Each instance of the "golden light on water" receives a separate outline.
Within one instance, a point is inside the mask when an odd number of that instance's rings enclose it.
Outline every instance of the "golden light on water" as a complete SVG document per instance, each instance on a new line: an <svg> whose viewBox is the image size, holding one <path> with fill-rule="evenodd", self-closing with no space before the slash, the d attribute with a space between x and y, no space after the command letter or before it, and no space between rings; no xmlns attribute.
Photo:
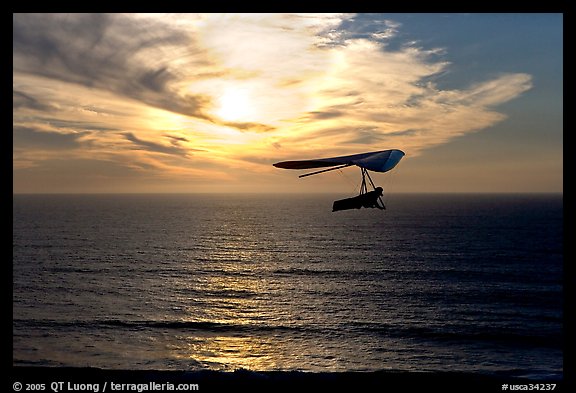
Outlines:
<svg viewBox="0 0 576 393"><path fill-rule="evenodd" d="M274 357L278 350L277 346L271 338L265 339L257 337L252 337L248 335L238 336L224 336L200 337L191 335L179 337L181 345L172 349L174 358L179 359L188 359L196 361L200 363L204 366L213 367L224 367L225 370L245 369L258 370L276 368Z"/></svg>
<svg viewBox="0 0 576 393"><path fill-rule="evenodd" d="M265 304L254 298L254 294L263 292L262 282L255 277L247 277L225 263L221 268L231 274L219 277L211 276L201 282L202 288L210 293L227 293L228 295L214 300L210 296L201 300L211 303L205 315L190 315L191 320L198 323L216 324L215 329L208 332L201 329L185 335L179 335L167 344L168 356L179 361L198 362L201 367L216 368L227 371L239 369L261 370L282 367L278 363L284 356L278 356L283 350L283 345L275 342L273 336L262 336L250 331L254 324L258 325L261 318L269 317ZM231 259L246 260L252 256L242 253L230 253L225 243L221 252L213 258L226 260ZM190 283L185 280L178 280L176 285L193 288L200 283ZM232 332L229 328L236 330L240 326L240 330ZM188 299L183 301L188 302L197 300Z"/></svg>

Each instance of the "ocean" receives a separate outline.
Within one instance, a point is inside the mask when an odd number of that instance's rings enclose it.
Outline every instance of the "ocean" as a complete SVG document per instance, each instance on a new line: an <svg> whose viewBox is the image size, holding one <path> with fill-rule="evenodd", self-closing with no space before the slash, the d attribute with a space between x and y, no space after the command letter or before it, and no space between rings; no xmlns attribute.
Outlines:
<svg viewBox="0 0 576 393"><path fill-rule="evenodd" d="M537 378L563 378L563 195L495 194L462 195L395 194L387 198L387 210L367 209L331 213L334 195L183 194L153 195L13 195L13 366L91 367L115 370L231 370L338 372L361 371L449 371Z"/></svg>

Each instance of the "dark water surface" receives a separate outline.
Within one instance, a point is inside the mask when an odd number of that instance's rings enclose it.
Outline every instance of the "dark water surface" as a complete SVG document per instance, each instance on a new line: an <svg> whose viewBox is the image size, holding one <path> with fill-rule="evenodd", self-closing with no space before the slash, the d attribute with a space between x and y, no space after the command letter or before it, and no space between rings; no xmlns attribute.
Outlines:
<svg viewBox="0 0 576 393"><path fill-rule="evenodd" d="M562 312L563 218L562 195L393 195L386 211L370 210L330 212L334 195L291 196L274 195L14 195L13 200L13 365L96 367L109 369L210 370L362 371L457 371L541 378L562 376Z"/></svg>

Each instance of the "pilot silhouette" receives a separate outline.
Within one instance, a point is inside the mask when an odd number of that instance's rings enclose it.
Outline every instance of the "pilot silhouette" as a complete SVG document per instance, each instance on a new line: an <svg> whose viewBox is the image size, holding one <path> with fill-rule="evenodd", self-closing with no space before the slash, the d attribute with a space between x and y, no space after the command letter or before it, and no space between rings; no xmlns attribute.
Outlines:
<svg viewBox="0 0 576 393"><path fill-rule="evenodd" d="M366 208L377 208L382 210L386 209L384 205L379 203L379 199L383 194L383 187L376 187L373 191L367 192L351 198L348 198L336 201L333 204L333 212L343 210Z"/></svg>

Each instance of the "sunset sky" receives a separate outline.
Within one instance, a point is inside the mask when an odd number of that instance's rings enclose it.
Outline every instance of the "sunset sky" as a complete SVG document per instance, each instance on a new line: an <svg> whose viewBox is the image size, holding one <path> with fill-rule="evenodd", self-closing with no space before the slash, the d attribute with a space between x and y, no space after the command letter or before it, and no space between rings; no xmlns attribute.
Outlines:
<svg viewBox="0 0 576 393"><path fill-rule="evenodd" d="M13 191L18 193L199 192L319 192L352 193L361 173L355 167L298 180L300 172L273 168L276 161L326 157L401 148L407 155L392 172L372 176L392 192L563 192L563 14L24 14L13 14Z"/></svg>

